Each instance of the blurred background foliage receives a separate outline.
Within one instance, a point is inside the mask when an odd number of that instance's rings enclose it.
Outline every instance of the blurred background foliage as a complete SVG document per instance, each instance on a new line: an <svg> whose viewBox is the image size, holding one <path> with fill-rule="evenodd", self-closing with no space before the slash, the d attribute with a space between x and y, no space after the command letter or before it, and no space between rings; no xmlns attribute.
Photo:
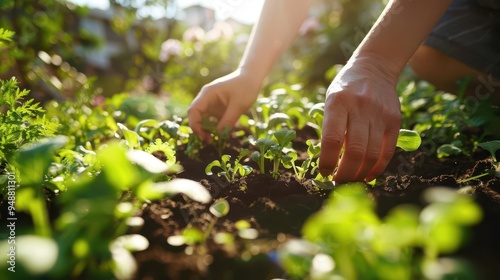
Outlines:
<svg viewBox="0 0 500 280"><path fill-rule="evenodd" d="M15 75L21 87L30 90L33 98L44 102L52 100L61 101L76 98L83 90L86 94L106 97L125 92L132 95L160 97L174 114L182 115L185 108L203 85L235 69L242 55L252 27L233 18L217 22L217 10L196 5L180 8L179 1L169 0L110 0L109 10L98 10L80 6L64 0L0 0L0 27L15 32L12 42L8 42L0 54L0 78L8 79ZM316 0L310 12L310 16L304 23L297 38L269 76L264 87L264 92L269 91L271 86L276 83L301 84L310 92L320 92L327 87L335 71L326 71L336 64L343 64L361 41L383 8L383 0ZM159 18L143 13L144 9L165 11L166 16Z"/></svg>

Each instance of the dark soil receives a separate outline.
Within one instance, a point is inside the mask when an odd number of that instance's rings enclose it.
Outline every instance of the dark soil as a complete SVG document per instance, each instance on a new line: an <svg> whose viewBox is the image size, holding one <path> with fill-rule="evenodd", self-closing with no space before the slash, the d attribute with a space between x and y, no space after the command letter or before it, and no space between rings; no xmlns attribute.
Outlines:
<svg viewBox="0 0 500 280"><path fill-rule="evenodd" d="M172 246L167 243L167 237L179 234L187 225L207 231L214 217L208 210L209 206L194 202L181 195L145 206L140 215L146 221L139 233L150 239L149 249L135 254L139 269L136 279L258 279L287 278L285 274L273 260L273 250L289 238L300 236L301 226L309 215L319 210L329 192L315 190L310 179L300 183L289 173L284 170L278 181L268 175L252 174L231 185L222 178L206 175L203 168L218 156L212 146L200 151L199 160L189 159L182 151L178 152L178 159L186 170L177 176L201 182L210 192L215 199L224 198L230 203L229 215L218 219L205 245L189 246ZM469 261L476 269L481 279L496 279L500 273L500 179L490 176L462 183L461 179L470 177L492 168L491 158L486 151L478 151L470 157L459 157L439 160L424 149L414 152L398 152L382 177L378 179L375 187L367 186L377 204L377 211L381 217L397 204L408 203L423 205L421 194L427 187L444 186L458 189L465 186L471 186L475 197L483 209L484 215L482 222L471 229L467 244L455 255ZM259 232L258 239L250 240L239 237L234 223L240 220L246 220ZM235 234L234 246L216 244L212 237L220 231ZM293 146L302 151L307 148L304 144L309 135L300 134ZM236 155L230 147L244 147L245 145L232 138L225 153Z"/></svg>

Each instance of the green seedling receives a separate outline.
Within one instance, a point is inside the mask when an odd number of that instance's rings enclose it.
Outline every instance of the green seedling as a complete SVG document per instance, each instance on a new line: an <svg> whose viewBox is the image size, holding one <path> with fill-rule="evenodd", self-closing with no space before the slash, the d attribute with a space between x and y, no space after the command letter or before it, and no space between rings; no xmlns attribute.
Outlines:
<svg viewBox="0 0 500 280"><path fill-rule="evenodd" d="M272 159L273 163L272 175L274 179L278 179L279 175L279 166L282 162L284 149L290 145L292 140L296 137L296 133L294 130L282 129L284 130L279 130L273 133L273 137L274 137L278 143L270 147L269 153L266 154L268 158Z"/></svg>
<svg viewBox="0 0 500 280"><path fill-rule="evenodd" d="M217 124L215 121L211 120L208 118L203 118L202 121L202 125L203 129L211 133L211 135L213 140L211 144L215 147L220 157L221 156L222 156L225 148L226 148L227 143L231 129L230 127L225 127L223 131L221 132L220 133L217 129Z"/></svg>
<svg viewBox="0 0 500 280"><path fill-rule="evenodd" d="M424 198L429 204L421 210L415 206L399 205L382 218L377 215L374 201L367 195L364 184L349 184L338 187L336 191L331 193L324 208L309 217L302 228L303 239L288 241L278 251L278 259L290 276L297 279L332 279L338 277L345 279L386 279L389 270L393 279L443 279L441 273L445 268L447 277L456 277L474 274L468 265L448 257L446 262L441 262L440 256L455 252L464 240L466 229L480 221L482 216L481 209L471 198L457 194L454 190L442 188L432 188L424 193ZM472 275L469 279L477 279Z"/></svg>
<svg viewBox="0 0 500 280"><path fill-rule="evenodd" d="M273 145L277 144L276 143L273 139L267 138L262 138L257 140L255 144L259 150L252 153L251 158L253 160L258 164L259 168L261 174L265 174L265 157L266 155Z"/></svg>
<svg viewBox="0 0 500 280"><path fill-rule="evenodd" d="M215 160L206 166L205 173L209 176L213 174L212 169L217 167L223 170L217 173L218 177L224 176L229 183L235 183L238 175L241 177L245 176L251 173L254 170L249 166L241 164L242 159L250 154L250 151L247 149L242 149L239 155L232 165L230 161L231 155L222 155L221 160Z"/></svg>
<svg viewBox="0 0 500 280"><path fill-rule="evenodd" d="M316 161L320 153L320 145L318 144L315 145L311 140L307 140L306 143L308 146L307 150L308 158L304 160L300 166L297 166L296 163L298 156L296 151L292 149L286 152L286 156L283 157L283 164L285 168L293 168L295 175L298 180L303 180L308 172L312 175L316 171L317 167L317 163Z"/></svg>
<svg viewBox="0 0 500 280"><path fill-rule="evenodd" d="M272 168L271 173L274 179L278 179L279 175L278 169L280 165L283 161L283 151L290 145L292 140L296 137L296 132L293 130L284 129L273 132L273 139L269 138L265 138L257 140L255 144L260 150L255 152L250 156L259 166L260 171L263 175L265 172L265 168L264 164L266 158L271 160L273 164ZM284 164L286 164L289 162L289 158L285 158Z"/></svg>
<svg viewBox="0 0 500 280"><path fill-rule="evenodd" d="M317 134L319 139L321 138L322 134L322 125L324 117L324 109L325 103L317 103L311 107L308 113L310 120L310 121L306 123L315 130Z"/></svg>

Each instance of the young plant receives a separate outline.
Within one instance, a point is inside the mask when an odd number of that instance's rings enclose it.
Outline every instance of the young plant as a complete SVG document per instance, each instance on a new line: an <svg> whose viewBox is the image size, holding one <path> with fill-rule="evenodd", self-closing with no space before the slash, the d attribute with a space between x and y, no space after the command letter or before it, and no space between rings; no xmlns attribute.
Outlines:
<svg viewBox="0 0 500 280"><path fill-rule="evenodd" d="M225 127L223 131L219 132L217 129L217 124L213 121L207 118L203 118L205 119L202 119L202 125L203 129L211 133L211 135L213 139L212 144L216 149L220 157L221 156L222 156L227 144L228 138L229 140L230 127Z"/></svg>
<svg viewBox="0 0 500 280"><path fill-rule="evenodd" d="M326 205L323 209L309 217L302 228L303 239L290 241L278 250L278 259L290 276L299 279L332 279L336 278L349 279L433 279L459 278L473 272L467 264L448 257L446 262L440 259L440 255L449 255L459 248L465 236L466 229L480 221L482 216L481 209L470 197L461 195L452 190L443 188L431 188L424 193L424 197L429 203L422 211L415 206L401 205L394 208L382 219L376 214L374 201L367 195L363 184L348 184L331 193ZM466 279L477 279L472 275Z"/></svg>
<svg viewBox="0 0 500 280"><path fill-rule="evenodd" d="M284 149L290 145L292 140L296 137L296 133L294 130L282 129L284 130L279 130L273 133L273 136L276 140L277 144L272 146L267 154L268 158L272 159L273 164L273 168L271 173L274 179L278 179L279 175L279 167L282 162Z"/></svg>
<svg viewBox="0 0 500 280"><path fill-rule="evenodd" d="M308 172L312 175L317 168L317 162L314 160L318 158L320 152L320 148L319 144L313 144L312 140L307 140L306 143L308 146L307 150L308 158L304 160L300 166L297 166L296 163L298 156L296 151L292 149L286 152L286 156L283 157L283 164L285 168L293 168L295 175L298 180L303 180Z"/></svg>
<svg viewBox="0 0 500 280"><path fill-rule="evenodd" d="M261 174L265 174L265 161L266 155L273 145L277 144L276 143L273 139L267 138L261 138L256 141L255 144L259 150L252 153L251 158L253 160L258 164L259 168Z"/></svg>
<svg viewBox="0 0 500 280"><path fill-rule="evenodd" d="M213 174L212 169L217 167L223 170L216 175L220 177L224 176L229 183L233 183L236 182L236 175L239 175L241 177L245 176L251 173L253 169L249 166L241 164L241 160L251 152L247 149L242 149L239 155L232 165L230 161L231 155L222 155L221 161L215 160L206 166L205 173L209 176Z"/></svg>

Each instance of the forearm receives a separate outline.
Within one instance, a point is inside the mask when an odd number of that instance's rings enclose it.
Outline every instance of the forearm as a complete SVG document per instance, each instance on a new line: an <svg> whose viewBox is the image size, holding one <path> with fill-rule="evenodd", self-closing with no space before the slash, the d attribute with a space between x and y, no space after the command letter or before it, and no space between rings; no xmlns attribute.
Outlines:
<svg viewBox="0 0 500 280"><path fill-rule="evenodd" d="M432 29L451 3L451 0L391 0L373 27L353 55L353 59L363 59L363 57L370 57L376 56L384 62L383 67L379 67L395 80L403 68Z"/></svg>
<svg viewBox="0 0 500 280"><path fill-rule="evenodd" d="M239 66L242 71L250 73L257 81L262 82L272 67L296 36L301 25L307 16L312 0L300 0L296 1L284 0L266 0L263 7L260 17L253 29L251 37Z"/></svg>

